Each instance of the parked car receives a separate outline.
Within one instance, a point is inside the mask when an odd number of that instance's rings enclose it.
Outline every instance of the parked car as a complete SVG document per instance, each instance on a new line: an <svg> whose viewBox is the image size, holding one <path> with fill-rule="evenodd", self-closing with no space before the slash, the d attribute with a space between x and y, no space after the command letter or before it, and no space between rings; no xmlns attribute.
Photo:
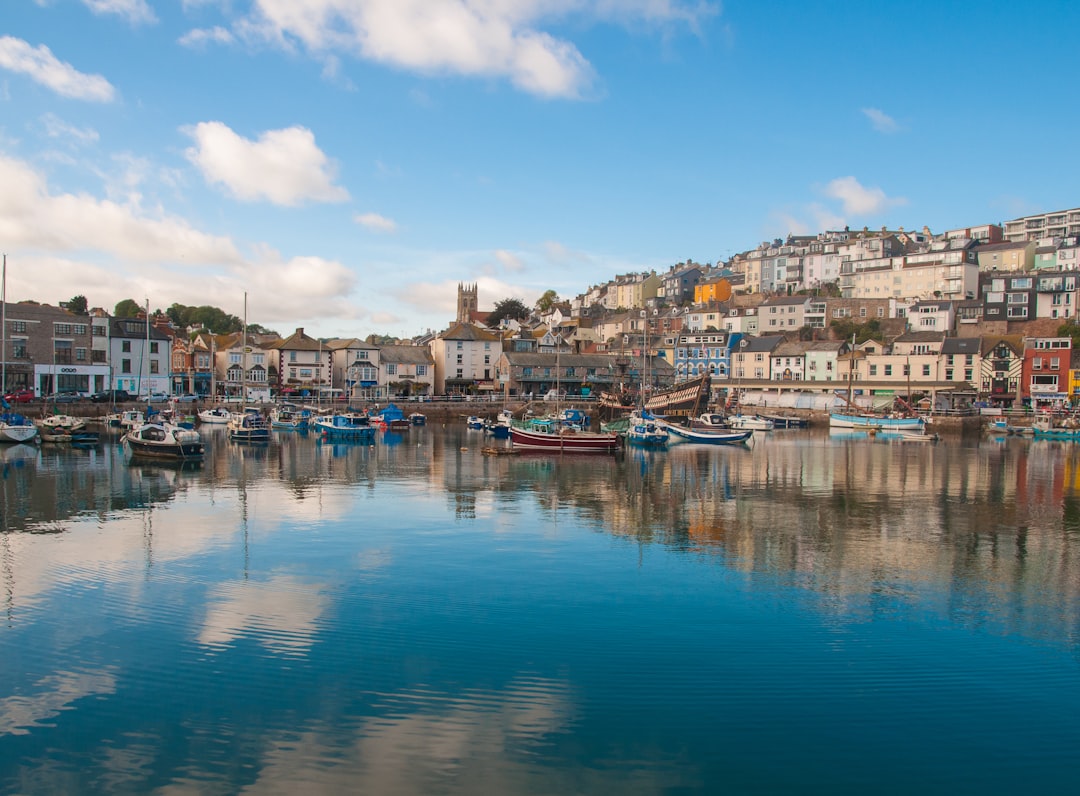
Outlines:
<svg viewBox="0 0 1080 796"><path fill-rule="evenodd" d="M151 403L166 403L169 399L168 393L160 392L155 392L142 396L141 400Z"/></svg>
<svg viewBox="0 0 1080 796"><path fill-rule="evenodd" d="M81 400L82 396L76 391L60 391L49 395L44 398L45 403L73 403Z"/></svg>
<svg viewBox="0 0 1080 796"><path fill-rule="evenodd" d="M23 388L14 391L3 396L5 401L9 403L27 403L36 399L33 389Z"/></svg>
<svg viewBox="0 0 1080 796"><path fill-rule="evenodd" d="M172 401L178 403L193 403L199 401L199 396L191 393L184 393L173 396Z"/></svg>
<svg viewBox="0 0 1080 796"><path fill-rule="evenodd" d="M121 388L101 391L90 395L90 401L97 403L120 403L133 400L131 394Z"/></svg>

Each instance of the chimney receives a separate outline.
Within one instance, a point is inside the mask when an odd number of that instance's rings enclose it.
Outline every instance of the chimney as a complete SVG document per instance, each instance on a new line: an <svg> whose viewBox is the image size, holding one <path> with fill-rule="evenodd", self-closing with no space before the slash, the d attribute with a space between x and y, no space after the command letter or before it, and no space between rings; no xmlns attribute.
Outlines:
<svg viewBox="0 0 1080 796"><path fill-rule="evenodd" d="M304 328L299 326L296 330L295 335L298 337L303 337L304 335Z"/></svg>

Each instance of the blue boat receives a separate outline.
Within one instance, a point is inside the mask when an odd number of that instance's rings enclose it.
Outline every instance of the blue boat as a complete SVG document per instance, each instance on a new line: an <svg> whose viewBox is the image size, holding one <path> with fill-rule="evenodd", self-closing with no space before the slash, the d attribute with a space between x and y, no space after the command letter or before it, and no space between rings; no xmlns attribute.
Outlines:
<svg viewBox="0 0 1080 796"><path fill-rule="evenodd" d="M920 417L898 417L883 415L848 414L833 412L830 416L830 427L863 430L874 429L889 432L897 432L902 430L913 431L924 431L924 420Z"/></svg>
<svg viewBox="0 0 1080 796"><path fill-rule="evenodd" d="M627 443L641 447L660 448L666 447L669 439L669 434L666 427L647 411L642 411L632 416L626 434Z"/></svg>
<svg viewBox="0 0 1080 796"><path fill-rule="evenodd" d="M315 418L313 428L328 440L341 441L374 441L376 428L371 424L370 419L366 414L356 413L345 413Z"/></svg>

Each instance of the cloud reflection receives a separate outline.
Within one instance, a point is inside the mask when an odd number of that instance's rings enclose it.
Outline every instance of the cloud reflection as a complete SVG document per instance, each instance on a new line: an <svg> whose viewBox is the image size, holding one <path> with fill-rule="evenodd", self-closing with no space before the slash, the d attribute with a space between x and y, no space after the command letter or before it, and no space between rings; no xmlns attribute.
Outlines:
<svg viewBox="0 0 1080 796"><path fill-rule="evenodd" d="M318 621L328 605L327 597L295 577L281 575L264 582L243 581L219 584L208 598L209 609L198 637L198 644L216 648L228 647L241 637L252 637L270 651L280 654L303 654L311 645L318 627Z"/></svg>
<svg viewBox="0 0 1080 796"><path fill-rule="evenodd" d="M116 689L116 675L111 671L62 672L45 677L35 684L39 693L32 695L17 695L0 699L0 735L28 735L32 728L44 726L45 722L71 707L73 702L88 696L114 693Z"/></svg>

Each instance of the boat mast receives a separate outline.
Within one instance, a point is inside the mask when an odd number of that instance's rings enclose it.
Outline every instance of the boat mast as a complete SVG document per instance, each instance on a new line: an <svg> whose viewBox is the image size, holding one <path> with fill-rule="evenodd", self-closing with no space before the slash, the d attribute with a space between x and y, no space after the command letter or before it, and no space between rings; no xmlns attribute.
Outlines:
<svg viewBox="0 0 1080 796"><path fill-rule="evenodd" d="M247 293L245 290L244 295L244 314L242 338L242 375L241 398L242 406L247 400L246 388L247 378Z"/></svg>
<svg viewBox="0 0 1080 796"><path fill-rule="evenodd" d="M6 254L3 255L2 276L0 279L0 349L2 349L2 353L0 353L0 391L7 393L6 372L6 358L7 354L6 343Z"/></svg>

